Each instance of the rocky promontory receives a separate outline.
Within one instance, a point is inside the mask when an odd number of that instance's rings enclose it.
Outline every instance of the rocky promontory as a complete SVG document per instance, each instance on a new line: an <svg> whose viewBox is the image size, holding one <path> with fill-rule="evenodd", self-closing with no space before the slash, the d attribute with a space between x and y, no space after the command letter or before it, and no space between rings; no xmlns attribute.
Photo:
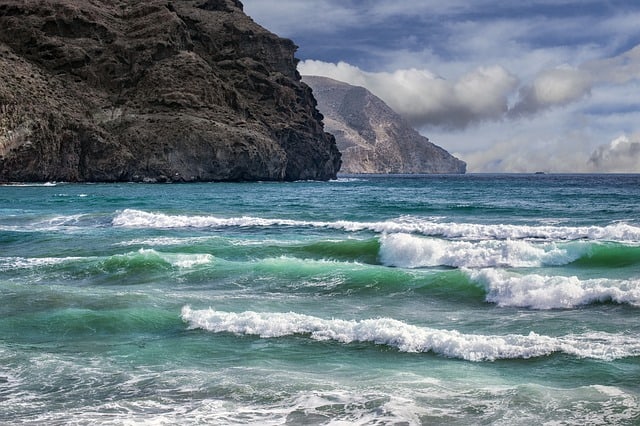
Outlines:
<svg viewBox="0 0 640 426"><path fill-rule="evenodd" d="M0 0L0 181L205 181L334 179L340 166L340 155L333 137L325 131L310 88L299 80L294 43L270 33L246 16L239 0Z"/></svg>
<svg viewBox="0 0 640 426"><path fill-rule="evenodd" d="M320 110L323 115L326 130L334 135L342 155L342 173L401 173L405 174L432 173L445 173L460 174L466 172L466 163L449 154L446 150L430 142L428 138L421 135L383 101L364 88L337 81L330 78L304 75L303 80L312 88Z"/></svg>

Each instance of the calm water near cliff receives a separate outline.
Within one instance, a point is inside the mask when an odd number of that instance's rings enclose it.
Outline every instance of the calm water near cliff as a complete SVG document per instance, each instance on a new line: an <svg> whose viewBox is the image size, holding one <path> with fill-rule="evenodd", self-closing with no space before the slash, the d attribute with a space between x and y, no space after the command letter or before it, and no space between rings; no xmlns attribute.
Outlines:
<svg viewBox="0 0 640 426"><path fill-rule="evenodd" d="M351 177L332 182L154 185L132 184L0 186L0 424L507 424L638 424L640 420L640 175L467 175L407 177Z"/></svg>

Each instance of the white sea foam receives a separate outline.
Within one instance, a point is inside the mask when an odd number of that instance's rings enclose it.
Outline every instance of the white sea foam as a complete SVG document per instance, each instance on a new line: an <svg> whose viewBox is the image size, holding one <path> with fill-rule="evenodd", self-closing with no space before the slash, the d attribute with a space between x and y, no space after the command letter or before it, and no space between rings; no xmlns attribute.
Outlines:
<svg viewBox="0 0 640 426"><path fill-rule="evenodd" d="M357 426L391 424L420 424L420 414L427 415L431 407L424 407L418 402L406 397L364 391L357 390L317 391L301 391L282 402L283 391L266 403L244 401L240 398L217 399L212 398L181 400L167 396L160 398L146 395L133 398L107 398L100 404L83 406L81 410L58 408L43 410L40 415L22 415L21 419L26 424L102 424L132 426L145 425L149 426L206 424L217 425L258 425L262 426L292 424L308 424L347 425ZM32 408L26 402L24 409ZM267 399L262 396L261 401ZM34 399L38 397L29 395Z"/></svg>
<svg viewBox="0 0 640 426"><path fill-rule="evenodd" d="M206 243L215 242L219 245L239 246L241 247L248 246L262 246L266 245L285 246L295 244L299 244L300 240L272 239L265 238L257 239L236 239L221 237L217 236L167 237L154 237L133 239L115 243L112 245L117 246L175 246L201 244Z"/></svg>
<svg viewBox="0 0 640 426"><path fill-rule="evenodd" d="M420 424L420 415L428 415L428 409L417 404L414 399L395 394L387 395L383 393L369 393L365 390L356 391L336 390L334 391L312 392L304 392L297 396L288 408L287 423L304 424L360 425L385 424Z"/></svg>
<svg viewBox="0 0 640 426"><path fill-rule="evenodd" d="M214 258L211 254L176 254L168 256L164 253L163 257L169 260L172 265L182 268L191 268L200 265L210 264Z"/></svg>
<svg viewBox="0 0 640 426"><path fill-rule="evenodd" d="M181 317L192 328L198 328L213 332L227 332L239 334L256 335L266 338L303 334L317 340L332 340L343 343L360 342L369 342L391 346L403 352L432 352L449 357L473 361L490 361L498 359L528 358L545 356L554 353L563 353L574 356L610 360L632 356L640 356L640 337L621 334L593 333L555 337L540 335L533 332L527 335L494 335L466 334L453 330L444 330L415 326L390 318L355 320L326 319L295 313L262 313L249 311L238 313L217 311L212 309L194 310L185 305L182 310Z"/></svg>
<svg viewBox="0 0 640 426"><path fill-rule="evenodd" d="M215 257L207 253L169 253L159 252L155 250L143 248L137 251L124 254L115 255L111 258L129 258L138 256L142 256L151 259L155 258L179 268L191 268L200 265L212 263ZM0 271L6 271L18 269L27 269L60 265L70 262L90 261L100 259L97 257L72 257L47 257L37 258L15 257L0 257Z"/></svg>
<svg viewBox="0 0 640 426"><path fill-rule="evenodd" d="M289 219L271 219L247 216L224 218L213 216L204 216L170 215L162 213L154 213L131 209L126 209L116 214L112 221L113 226L135 228L179 228L260 227L285 226L315 227L345 230L351 232L366 230L382 233L405 233L452 238L463 238L476 240L497 239L528 239L569 240L581 239L623 241L640 241L640 227L624 223L617 223L605 226L572 227L568 226L541 226L494 224L479 224L440 222L432 219L408 216L376 222L332 221L305 221Z"/></svg>
<svg viewBox="0 0 640 426"><path fill-rule="evenodd" d="M204 237L155 237L135 239L114 243L114 246L136 246L140 245L147 246L163 246L184 245L195 244L213 239L218 237L211 237L208 236Z"/></svg>
<svg viewBox="0 0 640 426"><path fill-rule="evenodd" d="M179 399L169 392L164 392L162 398L147 393L134 397L127 395L121 398L111 396L93 404L91 399L84 403L81 410L59 404L44 407L36 394L22 394L15 405L9 405L21 424L37 425L46 424L97 424L130 426L214 424L219 425L241 424L247 425L322 424L337 426L448 424L494 424L496 418L501 419L500 424L591 425L617 424L631 425L636 423L640 411L637 397L633 391L614 387L597 385L567 389L528 384L513 387L451 390L451 386L416 390L412 393L397 389L383 391L371 390L363 386L333 389L327 384L320 390L302 390L293 394L282 388L275 396L260 394L257 401L246 401L239 397L222 399L216 397ZM259 385L249 387L253 393L260 393Z"/></svg>
<svg viewBox="0 0 640 426"><path fill-rule="evenodd" d="M381 237L380 259L384 265L408 268L430 267L435 266L467 267L471 268L484 267L510 266L515 267L532 267L544 265L558 265L570 263L588 251L589 247L588 243L575 243L561 247L554 243L536 243L519 240L485 240L472 242L466 241L455 241L432 238L419 237L411 234L400 233L396 234L386 234Z"/></svg>
<svg viewBox="0 0 640 426"><path fill-rule="evenodd" d="M0 184L0 186L5 186L24 187L53 187L58 185L59 184L55 182L33 183L21 183L18 182L14 183L6 183Z"/></svg>
<svg viewBox="0 0 640 426"><path fill-rule="evenodd" d="M34 227L39 228L54 229L66 226L70 226L77 225L85 215L81 214L77 214L75 215L56 216L48 219L46 219L38 222L34 224Z"/></svg>
<svg viewBox="0 0 640 426"><path fill-rule="evenodd" d="M0 257L0 271L6 271L16 269L26 269L50 266L61 264L68 262L84 260L88 258L78 257L63 257L59 258L55 257L31 258L19 257Z"/></svg>
<svg viewBox="0 0 640 426"><path fill-rule="evenodd" d="M195 228L226 227L246 227L255 226L259 227L309 225L313 222L306 222L283 219L265 219L246 216L231 218L221 218L213 216L199 216L169 215L161 213L152 213L136 210L126 209L115 216L112 222L114 226L134 228L186 228L191 227Z"/></svg>
<svg viewBox="0 0 640 426"><path fill-rule="evenodd" d="M338 178L334 180L328 181L330 183L343 183L358 182L365 181L367 180L363 178L349 177L338 177Z"/></svg>
<svg viewBox="0 0 640 426"><path fill-rule="evenodd" d="M0 225L0 230L4 231L21 232L44 231L55 231L63 229L67 231L71 229L69 227L78 226L86 216L82 214L78 214L74 215L70 215L56 216L25 223L6 225Z"/></svg>
<svg viewBox="0 0 640 426"><path fill-rule="evenodd" d="M199 265L211 263L214 259L213 255L205 254L168 253L160 252L153 249L143 249L137 250L137 254L147 257L152 258L156 257L176 267L183 268L190 268Z"/></svg>
<svg viewBox="0 0 640 426"><path fill-rule="evenodd" d="M38 370L47 384L46 389L64 389L65 403L49 403L46 395L25 381L0 387L0 393L4 398L4 418L31 425L55 424L162 425L222 424L269 425L298 424L359 425L422 424L467 424L490 423L499 417L502 424L633 424L640 411L636 392L631 388L597 385L573 387L555 387L524 383L494 386L491 379L479 385L473 380L452 379L443 385L429 378L421 378L411 383L392 373L381 375L381 382L333 380L320 372L272 370L255 367L221 369L214 378L206 369L188 369L153 372L143 368L112 374L114 366L108 363L94 363L89 368L80 360L74 365L59 357L54 357ZM161 399L151 390L150 385L163 390ZM92 389L90 397L86 397L86 389ZM51 375L57 380L48 383ZM69 385L69 375L75 378ZM80 398L76 404L71 397ZM215 392L208 391L213 385Z"/></svg>
<svg viewBox="0 0 640 426"><path fill-rule="evenodd" d="M597 302L611 301L640 307L640 280L618 280L603 278L581 280L575 276L549 276L533 274L527 275L520 275L502 270L484 269L473 271L466 271L470 278L483 286L487 292L486 300L501 306L513 306L540 309L571 308Z"/></svg>

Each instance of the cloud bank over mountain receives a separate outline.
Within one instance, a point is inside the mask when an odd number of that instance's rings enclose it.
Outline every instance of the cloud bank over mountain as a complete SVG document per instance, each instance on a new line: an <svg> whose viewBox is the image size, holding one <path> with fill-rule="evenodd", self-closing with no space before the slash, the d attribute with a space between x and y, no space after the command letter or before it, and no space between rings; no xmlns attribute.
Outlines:
<svg viewBox="0 0 640 426"><path fill-rule="evenodd" d="M499 66L475 69L453 81L442 78L425 69L402 69L391 72L367 72L345 62L334 64L311 60L300 63L298 69L304 75L316 75L328 77L354 85L365 87L382 99L414 126L421 127L432 125L450 128L463 128L480 121L500 119L508 110L508 97L517 85L517 78Z"/></svg>
<svg viewBox="0 0 640 426"><path fill-rule="evenodd" d="M640 4L621 0L601 1L566 0L561 2L538 0L525 4L500 2L495 0L437 2L412 0L392 3L380 0L365 3L322 0L311 4L292 0L244 0L245 9L255 20L298 44L299 70L302 74L321 75L365 87L387 103L424 134L467 162L469 172L527 172L540 170L562 172L622 171L640 173L639 154L631 146L624 155L618 155L625 145L615 141L625 139L635 144L640 128L640 43Z"/></svg>

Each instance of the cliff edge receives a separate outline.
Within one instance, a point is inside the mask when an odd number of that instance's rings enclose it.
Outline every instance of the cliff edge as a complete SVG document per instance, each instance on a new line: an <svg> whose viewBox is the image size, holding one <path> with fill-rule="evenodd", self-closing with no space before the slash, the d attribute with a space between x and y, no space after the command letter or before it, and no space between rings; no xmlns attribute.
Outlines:
<svg viewBox="0 0 640 426"><path fill-rule="evenodd" d="M312 88L320 110L324 117L325 128L335 136L339 148L342 153L342 173L401 173L405 174L432 173L442 173L461 174L466 172L466 163L449 154L446 150L430 142L428 138L421 135L385 103L366 89L324 77L306 76L302 79Z"/></svg>
<svg viewBox="0 0 640 426"><path fill-rule="evenodd" d="M340 155L333 137L325 131L310 88L299 80L294 43L270 33L246 16L239 0L82 0L0 0L0 181L206 181L334 179L340 166Z"/></svg>

